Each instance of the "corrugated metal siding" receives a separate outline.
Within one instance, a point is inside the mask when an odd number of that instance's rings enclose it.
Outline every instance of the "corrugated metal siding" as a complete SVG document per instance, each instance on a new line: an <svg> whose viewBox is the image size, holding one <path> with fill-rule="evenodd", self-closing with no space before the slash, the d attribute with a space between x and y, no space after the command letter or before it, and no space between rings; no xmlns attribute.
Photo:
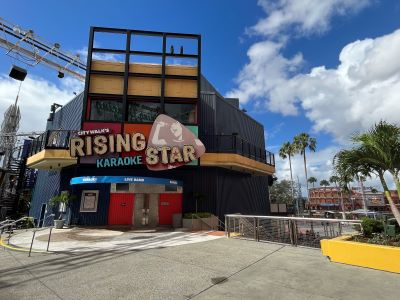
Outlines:
<svg viewBox="0 0 400 300"><path fill-rule="evenodd" d="M62 190L70 190L69 183L60 190L60 178L61 180L60 172L39 170L38 175L32 197L29 215L35 218L39 218L42 204L47 203L53 196L58 194ZM57 111L55 114L53 122L47 122L46 129L67 129L76 130L80 129L81 121L81 115L83 99L83 93L81 93ZM55 208L51 208L48 204L46 216L55 213L57 218L58 214ZM45 225L51 225L54 219L50 217L46 219Z"/></svg>
<svg viewBox="0 0 400 300"><path fill-rule="evenodd" d="M231 103L225 100L207 80L203 77L201 81L201 89L200 124L199 132L201 136L220 134L230 135L233 133L237 133L252 144L260 148L265 148L264 129L263 125L259 123Z"/></svg>
<svg viewBox="0 0 400 300"><path fill-rule="evenodd" d="M35 186L33 193L29 215L35 218L39 219L40 215L41 208L43 203L48 203L51 197L55 195L59 192L60 176L60 172L52 171L47 171L39 170ZM53 213L54 208L51 208L48 204L47 209L46 217ZM53 222L53 218L49 217L45 221L45 226L49 225Z"/></svg>
<svg viewBox="0 0 400 300"><path fill-rule="evenodd" d="M47 122L47 129L54 129L75 130L79 130L81 126L81 115L83 104L83 98L84 94L82 93L76 96L76 97L66 104L55 113L54 120L51 122Z"/></svg>

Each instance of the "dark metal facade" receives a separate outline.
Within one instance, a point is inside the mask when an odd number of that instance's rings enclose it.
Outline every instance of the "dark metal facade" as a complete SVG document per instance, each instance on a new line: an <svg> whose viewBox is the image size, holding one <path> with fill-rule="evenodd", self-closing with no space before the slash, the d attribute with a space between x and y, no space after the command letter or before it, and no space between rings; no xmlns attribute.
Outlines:
<svg viewBox="0 0 400 300"><path fill-rule="evenodd" d="M124 80L123 110L126 121L126 108L128 97L126 87L128 76L157 76L163 81L170 76L177 76L184 79L198 80L197 118L197 124L199 128L199 137L205 144L209 152L228 152L237 153L268 164L274 165L273 155L265 151L264 131L263 126L239 109L234 103L225 100L207 80L201 76L200 64L201 42L199 35L184 35L198 40L198 76L187 78L183 76L165 74L165 59L169 56L179 56L166 52L165 40L167 36L181 36L181 34L113 29L95 27L90 30L89 49L85 93L78 96L55 113L54 122L47 124L47 130L80 130L82 125L86 118L86 100L93 95L89 94L90 74L111 74L104 71L90 71L91 56L97 52L126 54L125 71L120 73L112 72L113 75L123 76ZM61 172L51 171L40 171L32 201L30 215L38 219L42 204L58 193L63 190L70 190L77 198L70 207L69 221L74 224L89 225L107 225L110 184L69 186L69 182L72 177L89 175L98 176L102 175L117 176L131 175L169 178L183 181L183 212L190 212L195 210L196 204L196 195L202 195L202 200L198 202L198 210L214 213L223 220L225 214L230 213L258 214L264 215L269 213L268 186L268 176L253 176L247 173L214 167L184 166L179 168L157 173L140 166L134 168L98 169L93 165L79 164L65 168ZM122 32L129 37L132 33L161 35L163 39L163 53L139 53L130 49L130 42L128 37L125 50L113 50L93 47L93 38L96 31L109 32ZM129 73L129 54L161 55L163 64L162 69L162 75ZM81 191L86 190L99 189L98 213L79 213ZM214 137L226 136L230 137L227 145ZM166 99L162 90L160 104L163 105L165 101L174 101L174 99ZM45 224L52 222L50 217ZM242 141L239 145L238 140Z"/></svg>

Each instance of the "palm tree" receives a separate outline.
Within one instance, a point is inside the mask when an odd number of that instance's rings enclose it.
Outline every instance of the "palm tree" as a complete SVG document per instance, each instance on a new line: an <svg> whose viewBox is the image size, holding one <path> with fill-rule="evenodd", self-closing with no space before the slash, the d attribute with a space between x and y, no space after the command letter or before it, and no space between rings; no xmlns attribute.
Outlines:
<svg viewBox="0 0 400 300"><path fill-rule="evenodd" d="M313 189L316 182L317 182L317 178L313 177L309 177L307 181L308 181L308 183L312 184Z"/></svg>
<svg viewBox="0 0 400 300"><path fill-rule="evenodd" d="M373 172L380 179L385 195L388 200L391 210L400 226L400 213L394 203L384 177L386 171L390 173L396 185L397 192L400 197L400 183L399 179L400 167L400 128L395 125L382 121L372 127L367 133L355 135L352 140L356 143L357 147L356 159L358 159L358 164L364 164L369 165Z"/></svg>
<svg viewBox="0 0 400 300"><path fill-rule="evenodd" d="M350 150L343 150L338 153L335 157L334 161L335 167L339 173L347 174L347 176L353 176L353 179L361 175L363 176L373 174L377 175L381 183L384 190L385 195L388 200L391 210L396 220L400 224L400 213L394 203L389 190L385 179L384 174L386 170L385 164L380 161L375 150L369 147L359 146L358 148L354 148Z"/></svg>
<svg viewBox="0 0 400 300"><path fill-rule="evenodd" d="M330 183L333 183L338 191L338 192L340 195L340 200L342 213L343 219L346 219L345 215L345 211L343 197L341 186L340 188L339 185L340 180L339 176L333 175L329 178Z"/></svg>
<svg viewBox="0 0 400 300"><path fill-rule="evenodd" d="M324 186L325 187L330 186L330 185L329 181L328 181L324 179L320 181L320 186Z"/></svg>
<svg viewBox="0 0 400 300"><path fill-rule="evenodd" d="M397 192L400 198L400 183L399 179L400 167L400 127L383 121L381 121L366 133L354 136L353 140L361 146L368 149L375 154L375 158L383 168L383 169L391 174L396 185Z"/></svg>
<svg viewBox="0 0 400 300"><path fill-rule="evenodd" d="M307 192L309 187L308 184L307 164L306 159L306 152L307 148L310 151L315 152L316 148L316 143L317 143L315 138L311 138L308 133L300 133L294 137L294 141L293 143L295 146L297 151L302 155L303 155L304 167L306 182Z"/></svg>
<svg viewBox="0 0 400 300"><path fill-rule="evenodd" d="M284 159L288 158L289 160L291 183L291 190L292 200L294 203L294 195L293 180L292 167L291 160L293 156L296 152L296 149L294 145L289 142L285 142L282 146L279 151L279 156L283 159ZM298 214L299 209L298 205L298 201L296 199L296 208Z"/></svg>

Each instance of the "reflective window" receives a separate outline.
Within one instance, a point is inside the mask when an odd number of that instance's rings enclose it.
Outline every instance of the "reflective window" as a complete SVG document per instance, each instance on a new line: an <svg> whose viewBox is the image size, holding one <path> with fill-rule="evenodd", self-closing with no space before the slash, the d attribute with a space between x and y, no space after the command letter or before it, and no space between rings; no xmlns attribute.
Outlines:
<svg viewBox="0 0 400 300"><path fill-rule="evenodd" d="M136 102L130 102L128 105L128 122L135 123L149 123L154 122L154 121L160 112L160 104L158 103L146 102L140 102L134 101Z"/></svg>
<svg viewBox="0 0 400 300"><path fill-rule="evenodd" d="M122 121L122 102L113 100L106 100L92 99L91 101L90 116L90 120L95 121Z"/></svg>
<svg viewBox="0 0 400 300"><path fill-rule="evenodd" d="M165 103L165 110L166 114L177 120L182 123L189 124L195 124L196 122L196 104L190 104L170 103Z"/></svg>

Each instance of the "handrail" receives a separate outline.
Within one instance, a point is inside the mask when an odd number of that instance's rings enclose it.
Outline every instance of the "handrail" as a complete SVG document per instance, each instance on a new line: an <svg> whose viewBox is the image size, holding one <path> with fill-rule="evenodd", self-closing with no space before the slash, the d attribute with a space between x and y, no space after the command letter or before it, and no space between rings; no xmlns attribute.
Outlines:
<svg viewBox="0 0 400 300"><path fill-rule="evenodd" d="M16 225L16 223L21 221L25 219L27 219L30 217L23 217L17 220L7 220L5 221L10 221L10 222L4 225L0 226L0 229L3 229L9 227L13 225Z"/></svg>
<svg viewBox="0 0 400 300"><path fill-rule="evenodd" d="M29 256L30 258L32 249L35 236L37 231L42 231L50 228L50 230L47 245L46 251L48 252L49 251L49 247L52 231L53 227L44 227L42 228L34 228L33 230L33 234L29 251L28 258Z"/></svg>
<svg viewBox="0 0 400 300"><path fill-rule="evenodd" d="M317 218L312 218L294 217L274 216L269 216L249 215L228 214L227 213L226 217L232 217L239 218L243 217L244 218L248 218L269 219L276 219L283 220L283 219L287 220L308 221L319 221L324 222L341 223L345 222L346 223L354 223L358 224L362 223L362 220L351 220L337 219Z"/></svg>

